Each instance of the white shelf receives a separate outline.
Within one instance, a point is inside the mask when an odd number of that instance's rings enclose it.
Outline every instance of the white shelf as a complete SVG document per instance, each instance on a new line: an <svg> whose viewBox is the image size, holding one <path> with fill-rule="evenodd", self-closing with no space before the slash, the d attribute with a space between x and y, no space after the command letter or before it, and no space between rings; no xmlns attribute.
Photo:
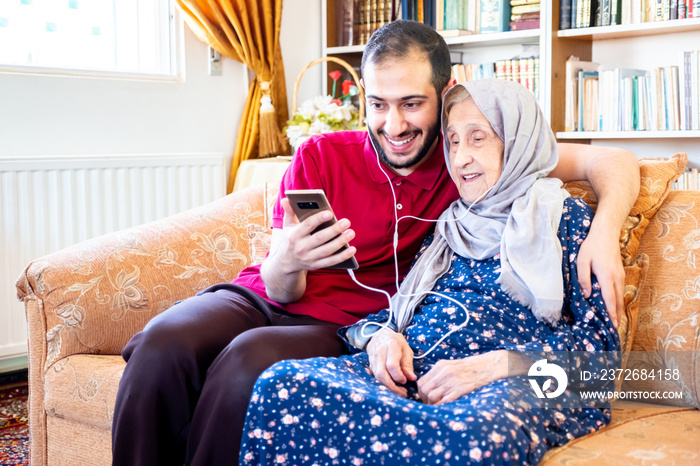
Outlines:
<svg viewBox="0 0 700 466"><path fill-rule="evenodd" d="M655 35L675 33L700 30L700 18L691 18L689 19L684 19L623 25L619 25L596 27L570 29L557 31L558 37L565 37L592 40L600 40L615 39L629 37L637 37L641 35Z"/></svg>
<svg viewBox="0 0 700 466"><path fill-rule="evenodd" d="M445 38L445 42L449 45L463 45L486 46L509 45L515 44L528 43L528 39L532 39L532 43L538 43L540 36L540 29L530 29L532 30L512 31L499 33L479 34L451 37ZM325 55L333 55L353 53L362 53L364 49L365 45L358 45L356 46L330 47L325 48Z"/></svg>
<svg viewBox="0 0 700 466"><path fill-rule="evenodd" d="M333 55L353 53L362 53L365 47L364 45L358 45L356 46L329 47L325 47L325 55Z"/></svg>
<svg viewBox="0 0 700 466"><path fill-rule="evenodd" d="M700 131L629 131L611 132L556 132L557 139L646 139L662 139L667 138L676 139L687 138L685 139L696 138L700 138Z"/></svg>
<svg viewBox="0 0 700 466"><path fill-rule="evenodd" d="M449 45L473 45L484 46L505 45L527 43L527 39L533 39L533 43L539 41L540 33L540 28L520 31L512 31L497 33L479 34L462 36L445 38L445 42Z"/></svg>

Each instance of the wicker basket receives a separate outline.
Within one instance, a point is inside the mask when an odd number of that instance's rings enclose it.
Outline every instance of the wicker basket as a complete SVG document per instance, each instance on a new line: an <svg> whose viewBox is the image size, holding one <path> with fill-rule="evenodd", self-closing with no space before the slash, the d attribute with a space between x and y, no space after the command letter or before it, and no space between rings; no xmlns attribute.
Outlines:
<svg viewBox="0 0 700 466"><path fill-rule="evenodd" d="M364 123L363 125L365 101L363 88L362 88L359 77L354 69L344 60L334 57L322 57L308 63L300 72L296 80L294 88L292 104L292 114L296 114L297 110L297 95L301 79L306 70L324 61L333 62L343 66L351 75L359 92L359 129L364 129Z"/></svg>

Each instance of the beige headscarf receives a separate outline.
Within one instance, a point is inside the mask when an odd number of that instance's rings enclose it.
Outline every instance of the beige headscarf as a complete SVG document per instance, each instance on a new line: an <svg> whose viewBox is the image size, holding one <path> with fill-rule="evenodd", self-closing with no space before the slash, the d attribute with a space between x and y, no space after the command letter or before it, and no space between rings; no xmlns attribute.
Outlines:
<svg viewBox="0 0 700 466"><path fill-rule="evenodd" d="M395 326L400 333L409 325L416 307L444 273L448 271L454 254L477 260L484 260L500 253L501 273L497 281L512 298L530 309L539 320L554 324L560 319L563 301L562 250L557 234L564 201L568 195L559 179L546 178L550 171L556 167L558 160L556 140L532 93L520 84L500 79L488 79L459 84L467 90L504 144L503 169L498 181L484 199L474 204L468 213L468 204L462 199L455 201L440 217L433 241L412 268L392 301ZM447 167L449 167L449 138L443 137ZM442 127L444 132L448 118L443 110ZM452 88L445 94L446 99L456 88Z"/></svg>

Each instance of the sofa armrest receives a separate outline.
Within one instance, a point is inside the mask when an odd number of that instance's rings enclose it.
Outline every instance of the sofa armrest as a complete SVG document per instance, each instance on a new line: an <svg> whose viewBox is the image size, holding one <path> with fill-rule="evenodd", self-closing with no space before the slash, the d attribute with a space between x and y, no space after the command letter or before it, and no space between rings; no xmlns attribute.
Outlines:
<svg viewBox="0 0 700 466"><path fill-rule="evenodd" d="M269 210L275 199L276 188L259 186L232 194L212 203L154 222L89 240L36 260L29 265L17 281L18 298L25 302L29 339L30 365L39 365L44 371L57 360L73 354L118 354L134 334L141 330L151 318L174 304L213 284L231 281L246 266L263 258L269 246Z"/></svg>

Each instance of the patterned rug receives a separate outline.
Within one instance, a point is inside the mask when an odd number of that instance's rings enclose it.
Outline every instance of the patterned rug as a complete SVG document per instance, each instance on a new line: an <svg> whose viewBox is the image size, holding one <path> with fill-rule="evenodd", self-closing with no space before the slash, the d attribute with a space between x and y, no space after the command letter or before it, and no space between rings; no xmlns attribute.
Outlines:
<svg viewBox="0 0 700 466"><path fill-rule="evenodd" d="M27 399L28 395L27 381L21 381L0 385L0 465L28 465L29 455L29 436Z"/></svg>

